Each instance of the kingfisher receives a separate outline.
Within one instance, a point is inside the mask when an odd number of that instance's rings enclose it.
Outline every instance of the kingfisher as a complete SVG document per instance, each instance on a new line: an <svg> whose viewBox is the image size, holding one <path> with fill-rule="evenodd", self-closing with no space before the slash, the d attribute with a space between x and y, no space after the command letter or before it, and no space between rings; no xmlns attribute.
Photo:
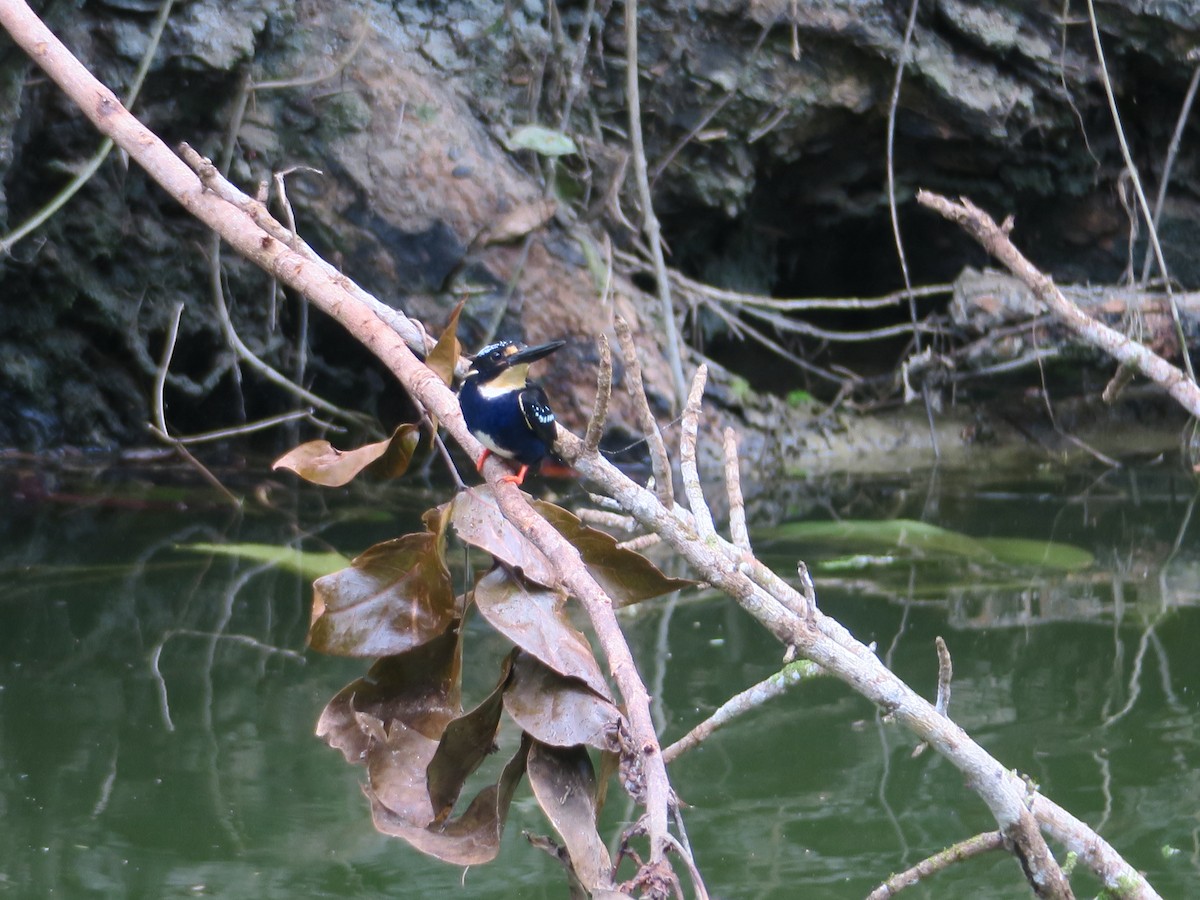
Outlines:
<svg viewBox="0 0 1200 900"><path fill-rule="evenodd" d="M485 447L476 464L479 471L488 457L493 454L516 461L520 467L517 473L504 476L503 481L522 485L527 470L549 455L556 436L555 417L542 387L527 378L530 364L547 356L566 344L561 339L531 347L515 341L503 340L486 346L472 357L472 364L459 391L459 401L468 430Z"/></svg>

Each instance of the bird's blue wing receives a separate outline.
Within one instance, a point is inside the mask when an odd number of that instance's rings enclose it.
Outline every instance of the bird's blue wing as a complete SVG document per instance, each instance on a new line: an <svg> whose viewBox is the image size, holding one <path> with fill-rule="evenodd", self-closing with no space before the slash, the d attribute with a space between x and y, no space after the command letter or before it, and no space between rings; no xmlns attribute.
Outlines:
<svg viewBox="0 0 1200 900"><path fill-rule="evenodd" d="M555 416L549 405L547 397L542 388L536 384L530 383L520 392L518 400L521 412L530 429L546 444L547 448L551 447L556 439Z"/></svg>

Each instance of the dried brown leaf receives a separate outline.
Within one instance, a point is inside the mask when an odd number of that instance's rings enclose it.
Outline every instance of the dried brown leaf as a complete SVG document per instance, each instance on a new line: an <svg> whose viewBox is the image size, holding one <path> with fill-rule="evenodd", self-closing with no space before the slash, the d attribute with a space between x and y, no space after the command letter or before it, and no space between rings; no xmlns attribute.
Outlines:
<svg viewBox="0 0 1200 900"><path fill-rule="evenodd" d="M496 568L479 579L474 590L475 604L486 621L516 644L561 675L579 679L600 696L611 699L611 693L585 636L570 623L564 609L564 599L552 591L534 586L528 586L501 568Z"/></svg>
<svg viewBox="0 0 1200 900"><path fill-rule="evenodd" d="M565 844L570 861L576 875L588 891L613 889L611 859L596 826L597 811L595 803L596 781L591 761L585 747L552 747L535 741L529 751L527 770L534 796Z"/></svg>
<svg viewBox="0 0 1200 900"><path fill-rule="evenodd" d="M308 643L317 651L335 655L365 657L397 655L444 633L459 614L443 552L444 544L437 533L408 535L376 545L353 560L350 567L315 580L313 614Z"/></svg>
<svg viewBox="0 0 1200 900"><path fill-rule="evenodd" d="M559 506L535 499L533 505L580 553L586 567L617 606L621 607L695 585L696 581L668 577L644 556L632 550L619 547L617 539L604 532L584 525L578 517Z"/></svg>
<svg viewBox="0 0 1200 900"><path fill-rule="evenodd" d="M420 442L420 427L414 424L405 424L398 427L390 438L354 449L344 451L334 448L328 441L320 440L308 442L293 449L275 461L272 466L273 470L288 469L310 482L328 487L340 487L350 482L361 472L369 468L371 473L379 477L392 478L405 474Z"/></svg>
<svg viewBox="0 0 1200 900"><path fill-rule="evenodd" d="M459 629L456 623L441 635L400 655L385 657L376 661L365 676L350 683L329 701L319 719L316 734L344 755L348 762L365 765L372 740L386 739L387 732L398 722L435 742L441 736L447 724L461 713L461 642Z"/></svg>
<svg viewBox="0 0 1200 900"><path fill-rule="evenodd" d="M525 770L530 740L524 737L520 749L506 765L498 782L481 790L462 815L439 826L433 822L427 794L424 790L424 766L433 753L433 749L408 740L411 735L397 734L395 753L389 755L389 762L402 762L410 751L414 767L396 766L395 771L375 773L388 778L377 787L375 776L366 792L371 804L373 824L382 833L400 837L422 852L451 863L463 866L481 864L494 859L499 849L500 839L515 788Z"/></svg>
<svg viewBox="0 0 1200 900"><path fill-rule="evenodd" d="M540 550L530 542L503 516L496 503L490 486L462 490L452 502L451 519L456 533L463 542L488 552L531 581L550 587L557 582L556 568Z"/></svg>
<svg viewBox="0 0 1200 900"><path fill-rule="evenodd" d="M436 822L449 815L467 779L496 748L496 736L499 730L504 694L512 668L512 653L503 661L501 675L495 688L477 707L447 723L433 758L427 768L427 786Z"/></svg>
<svg viewBox="0 0 1200 900"><path fill-rule="evenodd" d="M458 319L466 301L462 300L454 309L445 328L434 347L426 358L426 365L435 372L448 387L452 386L455 367L462 354L462 349L457 336Z"/></svg>
<svg viewBox="0 0 1200 900"><path fill-rule="evenodd" d="M578 679L563 677L529 654L519 653L513 665L512 677L504 694L504 708L522 729L540 742L560 747L586 744L602 750L615 749L615 741L623 716L612 701L599 696Z"/></svg>

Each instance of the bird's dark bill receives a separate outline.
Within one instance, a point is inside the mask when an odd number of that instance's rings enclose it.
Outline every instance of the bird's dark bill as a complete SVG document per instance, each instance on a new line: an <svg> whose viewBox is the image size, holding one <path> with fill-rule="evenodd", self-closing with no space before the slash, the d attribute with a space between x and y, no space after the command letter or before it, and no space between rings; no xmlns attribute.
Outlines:
<svg viewBox="0 0 1200 900"><path fill-rule="evenodd" d="M509 365L526 364L542 359L565 345L566 341L558 340L522 349L508 358Z"/></svg>

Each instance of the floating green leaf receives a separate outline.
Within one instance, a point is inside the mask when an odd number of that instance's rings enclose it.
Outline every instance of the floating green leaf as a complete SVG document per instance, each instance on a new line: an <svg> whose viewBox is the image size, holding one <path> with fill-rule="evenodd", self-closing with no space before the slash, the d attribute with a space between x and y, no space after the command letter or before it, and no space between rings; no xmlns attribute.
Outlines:
<svg viewBox="0 0 1200 900"><path fill-rule="evenodd" d="M1094 561L1093 555L1082 548L1055 542L1021 538L975 538L929 524L907 519L889 520L851 520L789 523L763 532L765 538L783 538L810 545L820 545L859 551L855 556L821 563L827 569L884 566L891 562L907 564L907 560L886 555L872 556L872 551L907 550L918 556L929 558L957 558L980 563L1047 568L1068 571L1086 567Z"/></svg>
<svg viewBox="0 0 1200 900"><path fill-rule="evenodd" d="M431 533L412 534L376 545L354 559L350 567L316 580L309 645L320 652L345 656L375 657L399 654L444 633L459 614L439 535Z"/></svg>
<svg viewBox="0 0 1200 900"><path fill-rule="evenodd" d="M256 562L267 563L295 573L306 579L311 580L336 571L350 564L350 560L342 554L330 551L305 551L295 547L255 543L219 544L198 542L176 545L176 550L212 555L225 555Z"/></svg>
<svg viewBox="0 0 1200 900"><path fill-rule="evenodd" d="M979 538L979 542L1000 562L1008 565L1034 567L1070 571L1086 568L1094 563L1095 556L1085 549L1072 545L1055 542L1021 538Z"/></svg>
<svg viewBox="0 0 1200 900"><path fill-rule="evenodd" d="M569 622L565 612L565 598L547 589L526 585L501 568L496 568L478 580L474 593L475 605L488 623L519 647L531 654L559 674L580 680L600 696L611 699L611 694L586 637Z"/></svg>
<svg viewBox="0 0 1200 900"><path fill-rule="evenodd" d="M399 477L407 471L421 438L420 427L414 424L403 424L397 428L390 438L354 449L344 451L334 448L328 441L320 440L308 442L293 449L275 461L272 466L273 470L288 469L311 483L332 487L340 487L350 482L361 472L369 468L372 475L385 478Z"/></svg>
<svg viewBox="0 0 1200 900"><path fill-rule="evenodd" d="M645 557L635 551L619 547L617 539L606 533L584 525L578 517L563 508L547 502L535 500L533 506L579 551L588 570L618 606L627 606L647 599L695 585L695 581L668 577Z"/></svg>
<svg viewBox="0 0 1200 900"><path fill-rule="evenodd" d="M785 538L801 542L836 546L863 552L896 548L906 548L923 554L939 554L987 561L992 559L992 554L978 541L966 535L917 521L905 519L886 520L809 521L788 523L765 531L764 536L771 538Z"/></svg>
<svg viewBox="0 0 1200 900"><path fill-rule="evenodd" d="M573 140L565 133L536 125L526 125L517 128L510 134L506 143L509 151L530 150L543 156L554 157L578 153L578 149Z"/></svg>

